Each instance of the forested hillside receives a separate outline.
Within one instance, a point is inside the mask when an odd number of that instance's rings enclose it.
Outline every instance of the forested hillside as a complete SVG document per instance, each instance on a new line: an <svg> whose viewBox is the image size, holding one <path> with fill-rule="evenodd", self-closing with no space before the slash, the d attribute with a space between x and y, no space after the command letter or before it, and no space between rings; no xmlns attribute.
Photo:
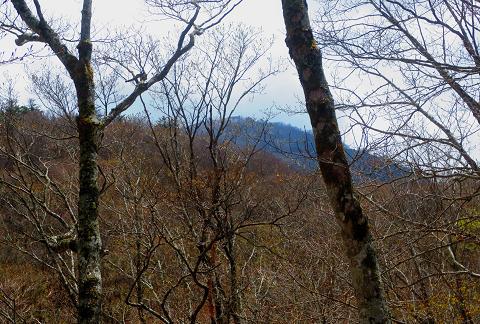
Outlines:
<svg viewBox="0 0 480 324"><path fill-rule="evenodd" d="M315 151L314 136L310 130L303 130L287 124L279 122L270 122L262 120L256 121L251 118L245 118L238 116L234 116L231 120L230 124L226 131L227 136L234 136L236 145L241 147L247 144L260 133L263 132L258 145L265 151L272 154L298 171L303 170L309 172L314 171L318 166L315 156ZM409 164L397 163L387 156L376 155L377 152L364 149L353 149L346 145L344 149L352 171L354 179L358 182L373 181L385 182L395 180L407 176L411 172Z"/></svg>
<svg viewBox="0 0 480 324"><path fill-rule="evenodd" d="M108 323L122 320L156 322L158 314L171 317L172 321L187 321L200 304L196 321L207 322L212 308L224 316L236 314L254 323L283 323L321 321L333 322L355 320L355 310L346 262L341 251L323 187L314 171L299 170L266 151L225 141L220 143L217 149L220 167L215 168L215 161L207 148L213 143L207 135L199 135L191 145L185 130L158 123L150 127L145 119L126 118L113 124L105 135L99 153L101 200L101 215L104 286L103 316ZM75 265L64 230L75 218L74 206L77 196L75 160L79 157L75 138L57 140L75 129L68 121L25 107L5 110L2 116L2 243L1 262L3 305L1 309L5 318L52 323L69 322L75 312ZM475 270L479 261L477 214L478 199L453 201L444 199L459 190L448 182L421 180L410 176L394 183L372 183L359 191L362 203L372 222L377 246L381 254L387 296L396 306L392 313L410 322L422 318L432 318L447 323L466 314L473 320L479 318L480 288L467 272L455 265L451 252L464 267ZM210 287L216 294L203 301L204 290ZM464 182L462 190L468 191L475 187L474 182ZM452 251L450 242L456 242Z"/></svg>

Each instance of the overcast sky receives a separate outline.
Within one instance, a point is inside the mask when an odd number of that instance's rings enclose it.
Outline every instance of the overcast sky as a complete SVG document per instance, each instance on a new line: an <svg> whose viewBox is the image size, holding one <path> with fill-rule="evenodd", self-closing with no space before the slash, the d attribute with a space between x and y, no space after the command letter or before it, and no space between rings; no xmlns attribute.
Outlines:
<svg viewBox="0 0 480 324"><path fill-rule="evenodd" d="M285 38L280 0L244 0L243 4L234 11L225 23L232 22L241 22L256 27L262 28L265 37L274 37L274 43L270 51L273 57L280 58L288 58L288 52L284 42ZM112 0L94 0L93 23L98 28L113 28L144 25L149 26L149 33L155 34L157 30L160 35L169 26L157 21L152 21L152 16L148 14L143 0L116 1ZM287 70L269 80L263 94L259 95L252 101L245 102L237 112L244 116L254 116L258 118L262 117L261 111L275 104L281 107L298 105L298 101L302 94L298 79L292 65L286 64ZM83 0L40 0L44 12L48 16L67 19L72 22L78 22L80 18L80 12ZM298 115L289 115L281 113L275 119L301 128L305 126L309 128L308 116L304 114ZM28 82L19 72L20 68L18 64L16 67L8 66L0 66L0 75L7 73L15 76L19 87ZM8 44L0 41L2 48L14 45L11 38Z"/></svg>

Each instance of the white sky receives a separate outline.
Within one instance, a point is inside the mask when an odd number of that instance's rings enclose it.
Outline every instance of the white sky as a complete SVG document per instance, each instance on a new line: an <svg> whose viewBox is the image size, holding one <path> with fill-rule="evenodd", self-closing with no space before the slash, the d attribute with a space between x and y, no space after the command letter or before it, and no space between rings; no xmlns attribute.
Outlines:
<svg viewBox="0 0 480 324"><path fill-rule="evenodd" d="M266 37L274 36L274 43L271 49L272 56L278 58L288 58L288 52L284 42L285 38L280 0L246 0L229 16L226 22L241 22L262 29ZM102 29L102 27L110 28L146 25L149 33L163 35L169 26L164 22L152 21L152 16L148 14L146 7L143 0L116 1L112 0L93 0L93 22L96 27ZM253 101L245 101L238 111L240 115L246 116L263 117L262 110L270 107L274 104L281 106L293 106L298 105L298 100L303 96L295 70L291 64L287 64L287 71L271 78L267 83L263 94L257 95ZM46 15L65 19L73 23L78 23L83 0L39 0L43 10ZM302 128L310 128L307 114L295 115L289 115L281 113L274 119ZM19 65L14 66L0 66L0 75L4 75L6 71L10 75L15 75L19 87L28 82L26 77L21 77ZM10 39L7 45L5 41L0 41L0 45L5 51L5 46L14 48L13 39ZM202 35L203 38L209 35Z"/></svg>

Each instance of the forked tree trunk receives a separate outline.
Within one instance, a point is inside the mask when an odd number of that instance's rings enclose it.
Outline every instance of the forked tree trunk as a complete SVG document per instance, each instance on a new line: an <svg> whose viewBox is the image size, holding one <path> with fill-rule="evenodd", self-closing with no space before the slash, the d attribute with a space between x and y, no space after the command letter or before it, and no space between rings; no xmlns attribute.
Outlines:
<svg viewBox="0 0 480 324"><path fill-rule="evenodd" d="M102 283L100 270L101 262L101 243L98 219L98 209L99 189L97 183L98 168L97 161L97 153L99 140L103 127L97 118L95 108L94 76L91 63L92 47L90 36L92 9L92 0L83 0L80 41L77 47L79 56L75 57L63 43L58 34L54 32L43 16L39 2L35 2L36 16L31 11L25 0L10 0L21 18L30 29L39 36L35 37L21 35L27 40L41 41L48 45L66 68L75 85L78 103L79 116L77 120L78 128L80 153L79 180L78 227L77 247L78 251L78 285L79 289L78 302L78 323L100 323Z"/></svg>
<svg viewBox="0 0 480 324"><path fill-rule="evenodd" d="M315 42L309 20L308 11L306 0L282 0L283 13L287 36L286 41L290 55L295 63L305 97L307 111L309 115L314 134L318 161L331 206L334 210L337 221L341 228L342 236L350 266L351 277L358 305L360 323L389 323L390 319L383 293L376 254L372 245L372 240L367 219L354 195L350 170L344 151L336 118L333 98L331 94L323 71L321 51Z"/></svg>
<svg viewBox="0 0 480 324"><path fill-rule="evenodd" d="M137 85L132 93L124 99L101 121L97 118L95 107L95 93L93 69L91 62L92 50L91 35L92 0L83 0L80 41L77 47L78 53L78 58L72 53L44 18L39 1L33 1L35 6L35 15L30 9L26 0L10 0L21 19L34 34L27 33L17 36L16 45L21 46L29 42L41 42L47 44L67 70L75 85L78 103L79 115L77 121L80 152L79 179L79 193L77 235L75 250L78 251L78 323L99 323L101 319L101 300L102 288L101 265L101 242L98 216L99 188L97 182L98 170L97 155L103 129L111 122L132 105L136 98L146 91L154 84L164 79L176 61L194 46L195 36L202 34L196 30L192 32L201 7L195 3L195 12L180 35L177 48L161 70L156 73L151 79ZM186 36L189 35L189 42L185 43Z"/></svg>

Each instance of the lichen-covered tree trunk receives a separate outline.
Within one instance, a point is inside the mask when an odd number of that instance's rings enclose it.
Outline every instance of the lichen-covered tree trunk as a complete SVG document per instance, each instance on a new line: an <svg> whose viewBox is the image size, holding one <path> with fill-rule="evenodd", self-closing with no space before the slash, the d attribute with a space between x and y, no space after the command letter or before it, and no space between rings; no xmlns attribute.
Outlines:
<svg viewBox="0 0 480 324"><path fill-rule="evenodd" d="M306 106L314 133L318 161L329 199L337 220L340 225L347 256L349 260L352 281L357 301L361 323L389 323L390 320L382 288L377 258L373 246L367 219L354 195L350 170L344 151L336 118L333 98L331 94L323 71L321 51L315 41L310 24L306 0L282 0L283 13L287 36L286 41L290 55L295 63L304 93L306 102Z"/></svg>
<svg viewBox="0 0 480 324"><path fill-rule="evenodd" d="M79 179L78 229L77 243L78 255L78 323L100 323L101 297L102 288L100 266L101 241L98 220L98 205L99 191L97 183L98 168L97 163L97 154L99 135L102 130L102 126L96 117L95 106L93 69L91 63L92 46L90 37L92 6L92 0L83 0L80 41L77 47L79 56L75 57L62 42L57 33L55 33L43 16L39 3L35 2L37 18L24 0L12 0L12 4L21 18L37 36L21 36L30 41L41 41L48 45L66 68L75 85L78 103L78 128L80 152Z"/></svg>
<svg viewBox="0 0 480 324"><path fill-rule="evenodd" d="M78 310L78 323L100 323L102 286L101 271L101 242L98 218L98 208L99 190L97 182L98 171L97 158L98 145L102 128L96 115L93 68L91 64L92 44L90 38L91 0L84 0L82 15L81 38L77 47L79 57L73 77L77 94L79 114L77 121L80 151L79 186L78 223L78 275L79 287Z"/></svg>
<svg viewBox="0 0 480 324"><path fill-rule="evenodd" d="M79 282L78 323L98 323L100 319L101 283L100 261L101 243L98 219L98 205L99 191L97 181L98 170L97 161L97 154L100 126L95 113L92 72L90 64L85 62L79 71L81 79L76 82L76 88L78 97L79 115L77 121L79 137L80 155L79 185L78 224L78 278ZM87 48L92 45L85 43L80 46Z"/></svg>

